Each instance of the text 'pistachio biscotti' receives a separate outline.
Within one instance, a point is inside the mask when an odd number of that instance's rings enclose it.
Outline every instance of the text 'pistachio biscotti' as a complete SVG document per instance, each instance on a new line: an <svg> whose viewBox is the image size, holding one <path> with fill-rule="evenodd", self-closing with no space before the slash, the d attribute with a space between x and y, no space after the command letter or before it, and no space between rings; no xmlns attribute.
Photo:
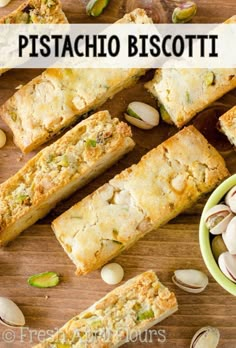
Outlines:
<svg viewBox="0 0 236 348"><path fill-rule="evenodd" d="M32 23L39 24L59 24L68 23L67 19L62 9L60 0L27 0L20 5L16 10L5 16L0 19L0 24L28 24ZM3 73L10 69L0 69L0 75Z"/></svg>
<svg viewBox="0 0 236 348"><path fill-rule="evenodd" d="M67 133L57 141L40 152L27 163L19 172L2 184L0 186L0 245L3 245L15 238L18 234L44 216L61 200L67 197L72 193L102 172L114 163L123 155L129 151L134 147L134 143L131 137L131 129L124 123L115 118L112 120L108 111L102 111L95 114L88 119L83 121Z"/></svg>
<svg viewBox="0 0 236 348"><path fill-rule="evenodd" d="M186 124L199 112L228 92L236 87L236 69L187 69L176 69L166 68L157 70L152 81L146 83L146 87L153 96L159 100L161 115L164 121L175 125L180 128ZM224 23L236 23L236 16L234 16Z"/></svg>
<svg viewBox="0 0 236 348"><path fill-rule="evenodd" d="M219 124L221 129L228 138L228 139L232 145L236 146L236 106L235 106L229 110L223 115L219 118Z"/></svg>
<svg viewBox="0 0 236 348"><path fill-rule="evenodd" d="M66 323L54 336L34 347L35 348L74 347L81 347L92 348L96 347L103 348L117 348L129 341L136 338L136 343L141 336L141 333L163 320L175 312L178 308L177 301L174 293L169 291L159 280L153 271L148 271L128 281L123 285L113 290L92 306Z"/></svg>
<svg viewBox="0 0 236 348"><path fill-rule="evenodd" d="M229 173L221 156L194 127L190 126L184 129L145 155L138 164L127 169L67 211L53 222L52 227L57 238L70 258L76 265L78 275L85 274L98 268L127 248L144 235L154 229L166 223L190 206L203 194L215 188Z"/></svg>
<svg viewBox="0 0 236 348"><path fill-rule="evenodd" d="M105 102L109 98L113 97L116 93L129 86L135 83L141 75L145 74L145 69L92 69L48 69L41 75L37 77L14 94L0 109L0 115L11 129L14 135L15 144L25 153L31 151L36 148L62 129L69 126L76 121L78 117L91 110L96 108ZM152 23L151 19L147 16L144 10L138 9L126 15L116 23L135 23L139 24L143 23Z"/></svg>

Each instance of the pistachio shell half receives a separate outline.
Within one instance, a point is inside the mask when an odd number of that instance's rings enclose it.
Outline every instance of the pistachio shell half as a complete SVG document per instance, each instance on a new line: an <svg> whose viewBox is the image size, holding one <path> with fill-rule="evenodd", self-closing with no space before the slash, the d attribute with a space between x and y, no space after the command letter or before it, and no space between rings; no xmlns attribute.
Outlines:
<svg viewBox="0 0 236 348"><path fill-rule="evenodd" d="M173 283L183 290L190 293L199 293L203 291L206 287L208 284L208 277L202 272L197 270L189 269L186 269L182 270L178 270L174 272L174 276L172 278Z"/></svg>
<svg viewBox="0 0 236 348"><path fill-rule="evenodd" d="M236 215L229 223L227 227L225 232L222 234L223 240L228 250L231 254L236 254Z"/></svg>
<svg viewBox="0 0 236 348"><path fill-rule="evenodd" d="M148 129L152 129L153 127L152 125L148 124L143 121L139 119L129 115L125 113L124 116L125 114L125 119L131 124L141 129L148 130Z"/></svg>
<svg viewBox="0 0 236 348"><path fill-rule="evenodd" d="M225 201L226 203L230 208L232 212L236 213L236 186L234 186L227 194L225 198Z"/></svg>
<svg viewBox="0 0 236 348"><path fill-rule="evenodd" d="M149 105L141 102L131 102L128 106L127 110L128 118L126 116L126 120L135 125L139 127L138 124L141 124L136 122L136 125L134 122L137 120L141 121L146 124L148 128L143 128L142 126L142 129L149 129L154 127L158 125L159 124L159 120L160 118L159 113L156 109Z"/></svg>
<svg viewBox="0 0 236 348"><path fill-rule="evenodd" d="M25 324L25 319L23 314L19 308L14 302L7 298L1 297L0 298L0 323L4 324L4 325L13 327L24 326Z"/></svg>
<svg viewBox="0 0 236 348"><path fill-rule="evenodd" d="M220 255L224 252L228 251L226 246L223 240L222 235L218 235L214 237L211 244L212 252L216 260L217 261Z"/></svg>
<svg viewBox="0 0 236 348"><path fill-rule="evenodd" d="M205 216L205 222L207 227L210 231L211 233L215 235L223 233L226 229L229 223L233 217L233 215L231 211L227 205L221 204L219 204L214 206L208 210Z"/></svg>
<svg viewBox="0 0 236 348"><path fill-rule="evenodd" d="M235 283L236 283L236 255L231 255L228 251L226 252L225 252L220 255L218 260L219 266L221 270L225 275L227 277L232 281Z"/></svg>
<svg viewBox="0 0 236 348"><path fill-rule="evenodd" d="M190 348L216 348L219 342L220 336L219 330L216 328L208 326L209 327L204 327L198 330L193 337L192 341L191 342Z"/></svg>

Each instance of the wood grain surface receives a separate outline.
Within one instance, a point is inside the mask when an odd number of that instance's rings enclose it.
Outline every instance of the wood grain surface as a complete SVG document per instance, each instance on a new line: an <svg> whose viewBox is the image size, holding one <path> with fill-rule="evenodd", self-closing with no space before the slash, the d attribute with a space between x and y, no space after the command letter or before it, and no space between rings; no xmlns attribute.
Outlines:
<svg viewBox="0 0 236 348"><path fill-rule="evenodd" d="M99 270L81 278L74 275L75 268L56 240L50 226L51 221L74 203L80 200L125 168L139 160L143 154L176 132L176 128L163 124L149 132L133 128L134 138L137 144L134 150L104 174L75 194L68 200L58 205L51 214L27 230L16 240L0 251L0 296L9 297L19 305L26 317L26 326L23 330L15 329L8 331L6 327L0 325L0 348L23 347L27 348L47 335L46 330L56 330L72 317L95 302L113 288L101 280ZM236 299L221 288L209 274L210 283L206 291L198 295L187 294L174 286L171 281L172 271L182 268L195 268L207 272L201 257L198 240L198 227L200 215L205 199L204 199L185 214L180 216L165 226L151 233L116 259L125 269L125 281L134 276L148 269L153 269L167 286L176 293L180 307L177 313L155 327L156 330L165 330L166 340L160 335L146 338L146 342L127 343L124 347L137 348L144 347L187 348L195 331L203 326L210 325L218 327L221 333L220 348L236 348ZM89 18L85 12L86 0L63 0L64 10L70 22L76 23L97 22L112 22L138 6L146 9L155 22L170 22L172 11L177 2L166 0L112 0L103 15L96 19ZM192 22L201 23L221 22L236 13L236 0L202 0L198 2L198 13ZM148 102L155 107L156 103L143 87L144 80L151 79L150 71L136 86L120 93L104 105L101 109L108 109L112 115L122 118L127 105L131 101L137 100ZM7 132L7 144L0 152L0 182L4 181L19 170L33 154L23 157L12 141L12 135L8 128L0 120L0 127ZM0 78L0 104L13 94L17 85L24 84L38 74L40 70L12 70ZM62 277L60 285L52 289L38 289L28 286L27 279L30 275L46 271L57 271ZM232 173L236 172L236 156L233 150L223 154ZM228 106L236 104L236 94L234 90L220 100ZM14 9L23 1L13 0L6 8L0 9L0 17Z"/></svg>

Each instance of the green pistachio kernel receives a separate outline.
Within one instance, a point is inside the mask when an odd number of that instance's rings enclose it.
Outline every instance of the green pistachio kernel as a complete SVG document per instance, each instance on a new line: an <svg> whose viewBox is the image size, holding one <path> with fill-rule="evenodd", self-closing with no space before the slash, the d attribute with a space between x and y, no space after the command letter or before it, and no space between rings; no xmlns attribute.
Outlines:
<svg viewBox="0 0 236 348"><path fill-rule="evenodd" d="M97 143L97 141L92 139L87 139L86 144L88 147L96 147Z"/></svg>
<svg viewBox="0 0 236 348"><path fill-rule="evenodd" d="M205 76L204 79L204 81L207 87L208 86L213 85L215 81L215 75L212 71L208 71Z"/></svg>
<svg viewBox="0 0 236 348"><path fill-rule="evenodd" d="M169 114L166 110L164 106L165 105L160 105L160 108L159 108L162 120L167 123L172 125L173 123L173 122Z"/></svg>
<svg viewBox="0 0 236 348"><path fill-rule="evenodd" d="M107 6L110 0L90 0L86 8L87 14L95 17L100 15Z"/></svg>
<svg viewBox="0 0 236 348"><path fill-rule="evenodd" d="M44 272L46 273L42 273L34 275L28 278L28 284L34 287L41 288L47 288L57 286L60 280L58 275L54 272Z"/></svg>
<svg viewBox="0 0 236 348"><path fill-rule="evenodd" d="M195 2L191 1L188 1L184 3L175 8L172 15L172 19L173 23L185 23L190 21L195 15L197 11L197 6Z"/></svg>
<svg viewBox="0 0 236 348"><path fill-rule="evenodd" d="M137 319L139 321L147 320L153 318L154 318L154 313L152 309L147 310L138 312Z"/></svg>
<svg viewBox="0 0 236 348"><path fill-rule="evenodd" d="M140 120L143 120L130 108L128 108L127 111L127 113L131 116Z"/></svg>

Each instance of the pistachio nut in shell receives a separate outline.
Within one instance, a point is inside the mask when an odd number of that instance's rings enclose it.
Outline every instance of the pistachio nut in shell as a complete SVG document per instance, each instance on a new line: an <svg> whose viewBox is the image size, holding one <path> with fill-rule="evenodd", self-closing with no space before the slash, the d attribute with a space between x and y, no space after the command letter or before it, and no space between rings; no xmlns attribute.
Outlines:
<svg viewBox="0 0 236 348"><path fill-rule="evenodd" d="M208 277L202 272L198 270L190 269L185 269L181 270L178 270L174 272L174 276L172 278L173 283L183 290L190 293L199 293L203 291L206 287L208 284Z"/></svg>
<svg viewBox="0 0 236 348"><path fill-rule="evenodd" d="M233 216L230 209L227 205L223 204L218 204L209 209L206 213L204 218L206 226L210 231L211 233L215 235L223 233L226 229Z"/></svg>
<svg viewBox="0 0 236 348"><path fill-rule="evenodd" d="M226 194L225 201L226 203L230 208L233 213L236 213L236 186L235 186Z"/></svg>
<svg viewBox="0 0 236 348"><path fill-rule="evenodd" d="M236 283L236 255L233 255L228 252L228 251L223 253L219 256L218 263L221 270L227 278Z"/></svg>
<svg viewBox="0 0 236 348"><path fill-rule="evenodd" d="M190 21L195 15L197 11L197 6L195 2L191 1L188 1L181 4L173 10L172 19L173 23L185 23Z"/></svg>
<svg viewBox="0 0 236 348"><path fill-rule="evenodd" d="M8 298L0 297L0 322L5 325L13 327L25 326L25 320L24 316L22 312L16 304Z"/></svg>
<svg viewBox="0 0 236 348"><path fill-rule="evenodd" d="M160 118L158 110L151 106L151 105L141 102L131 102L128 106L127 113L131 116L132 116L136 117L149 124L153 126L157 126L159 124L159 120Z"/></svg>
<svg viewBox="0 0 236 348"><path fill-rule="evenodd" d="M212 252L216 261L217 261L219 257L222 253L227 251L227 248L223 240L222 235L218 235L214 237L211 243Z"/></svg>
<svg viewBox="0 0 236 348"><path fill-rule="evenodd" d="M193 337L191 343L190 348L216 348L218 345L220 338L220 334L218 329L213 327L207 326L209 327L204 327L198 330Z"/></svg>
<svg viewBox="0 0 236 348"><path fill-rule="evenodd" d="M228 250L231 254L236 254L236 217L234 217L229 223L227 227L225 232L222 235L223 240Z"/></svg>

